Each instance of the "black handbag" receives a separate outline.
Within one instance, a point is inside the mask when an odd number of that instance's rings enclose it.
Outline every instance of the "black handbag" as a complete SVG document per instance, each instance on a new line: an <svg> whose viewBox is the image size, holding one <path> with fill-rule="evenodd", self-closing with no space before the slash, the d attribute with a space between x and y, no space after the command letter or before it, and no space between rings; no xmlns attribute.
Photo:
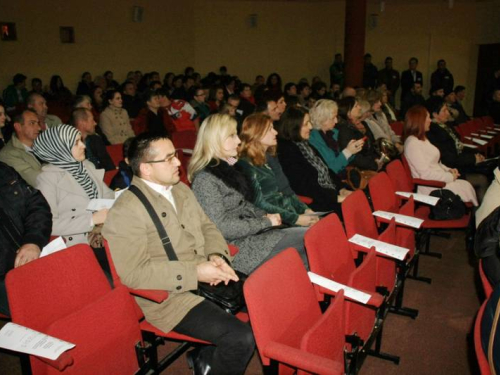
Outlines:
<svg viewBox="0 0 500 375"><path fill-rule="evenodd" d="M213 286L207 283L201 282L198 283L198 289L195 293L211 301L228 313L235 314L242 309L245 305L243 290L243 284L248 276L238 271L235 271L239 278L238 282L231 281L226 285L223 283ZM154 209L141 190L132 184L128 189L139 198L145 207L154 223L159 235L168 258L172 261L179 261L166 231Z"/></svg>
<svg viewBox="0 0 500 375"><path fill-rule="evenodd" d="M479 258L483 258L497 254L499 250L500 226L500 207L498 207L488 215L479 225L476 232L474 247L475 254Z"/></svg>
<svg viewBox="0 0 500 375"><path fill-rule="evenodd" d="M432 191L429 195L440 198L437 204L431 208L431 212L429 216L432 220L447 220L458 219L464 216L466 212L466 208L465 205L459 196L455 194L451 191L447 189L440 189Z"/></svg>

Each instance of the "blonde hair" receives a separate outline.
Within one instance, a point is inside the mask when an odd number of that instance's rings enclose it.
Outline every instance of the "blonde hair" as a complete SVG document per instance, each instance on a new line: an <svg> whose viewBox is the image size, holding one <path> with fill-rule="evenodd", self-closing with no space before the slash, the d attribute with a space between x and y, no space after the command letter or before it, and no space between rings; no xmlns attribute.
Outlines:
<svg viewBox="0 0 500 375"><path fill-rule="evenodd" d="M371 106L369 102L365 100L359 100L358 102L361 109L360 116L361 116L370 111L371 110Z"/></svg>
<svg viewBox="0 0 500 375"><path fill-rule="evenodd" d="M226 114L213 114L206 118L203 122L198 132L197 139L192 156L189 163L188 170L188 179L192 182L196 174L207 166L212 159L221 160L223 153L223 144L227 138L233 134L236 134L237 123L235 119Z"/></svg>
<svg viewBox="0 0 500 375"><path fill-rule="evenodd" d="M253 165L260 166L264 165L266 161L266 150L264 146L262 145L261 140L264 135L273 124L270 117L262 113L256 113L249 116L244 120L240 136L241 144L239 148L239 155L248 159ZM271 155L275 155L276 147L271 147L267 150Z"/></svg>
<svg viewBox="0 0 500 375"><path fill-rule="evenodd" d="M332 119L334 111L338 112L338 108L337 104L333 100L325 99L319 99L314 105L309 112L311 122L314 129L320 130L323 124L327 121Z"/></svg>

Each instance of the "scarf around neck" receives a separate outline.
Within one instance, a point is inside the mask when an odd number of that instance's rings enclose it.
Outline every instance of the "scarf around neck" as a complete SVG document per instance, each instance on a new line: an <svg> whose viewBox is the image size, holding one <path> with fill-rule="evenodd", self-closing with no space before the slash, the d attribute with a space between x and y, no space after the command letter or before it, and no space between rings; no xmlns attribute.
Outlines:
<svg viewBox="0 0 500 375"><path fill-rule="evenodd" d="M299 142L295 142L305 159L317 170L318 174L318 182L321 187L328 189L336 189L336 188L331 179L329 173L328 168L322 160L317 156L312 148L307 141L301 141Z"/></svg>

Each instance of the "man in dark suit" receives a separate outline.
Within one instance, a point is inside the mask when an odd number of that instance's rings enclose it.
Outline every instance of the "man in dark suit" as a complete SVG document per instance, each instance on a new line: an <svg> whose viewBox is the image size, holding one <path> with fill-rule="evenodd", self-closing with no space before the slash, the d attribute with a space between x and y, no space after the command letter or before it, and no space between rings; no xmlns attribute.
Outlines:
<svg viewBox="0 0 500 375"><path fill-rule="evenodd" d="M375 89L377 86L378 71L374 64L372 62L372 58L371 54L368 53L364 55L364 59L363 82L363 86L364 88L368 88Z"/></svg>
<svg viewBox="0 0 500 375"><path fill-rule="evenodd" d="M412 89L414 83L419 83L423 88L423 76L421 72L417 71L418 61L417 57L412 57L409 61L409 69L402 72L401 79L401 86L402 90L401 95L401 101L403 101L408 92Z"/></svg>
<svg viewBox="0 0 500 375"><path fill-rule="evenodd" d="M454 80L453 76L450 71L446 67L446 61L442 59L438 61L437 66L438 66L437 70L432 73L431 78L431 86L442 87L445 92L449 92L453 91L454 85Z"/></svg>
<svg viewBox="0 0 500 375"><path fill-rule="evenodd" d="M410 91L406 94L405 98L401 102L400 113L400 117L404 120L407 110L412 107L416 105L422 105L426 102L422 94L422 86L419 82L415 82L412 87Z"/></svg>
<svg viewBox="0 0 500 375"><path fill-rule="evenodd" d="M392 57L386 57L385 62L385 68L378 71L378 85L385 84L388 90L389 100L390 103L394 108L395 104L395 100L396 92L399 88L400 84L400 75L398 71L393 68L393 61Z"/></svg>

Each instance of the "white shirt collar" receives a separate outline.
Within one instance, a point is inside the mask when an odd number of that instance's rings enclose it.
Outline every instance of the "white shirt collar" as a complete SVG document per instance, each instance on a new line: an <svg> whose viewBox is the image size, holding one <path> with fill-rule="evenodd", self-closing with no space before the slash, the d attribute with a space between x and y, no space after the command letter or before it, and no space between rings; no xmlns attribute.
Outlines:
<svg viewBox="0 0 500 375"><path fill-rule="evenodd" d="M175 211L177 212L176 206L174 198L172 194L172 185L167 187L147 180L141 178L142 181L152 189L163 196L164 197L171 203Z"/></svg>

